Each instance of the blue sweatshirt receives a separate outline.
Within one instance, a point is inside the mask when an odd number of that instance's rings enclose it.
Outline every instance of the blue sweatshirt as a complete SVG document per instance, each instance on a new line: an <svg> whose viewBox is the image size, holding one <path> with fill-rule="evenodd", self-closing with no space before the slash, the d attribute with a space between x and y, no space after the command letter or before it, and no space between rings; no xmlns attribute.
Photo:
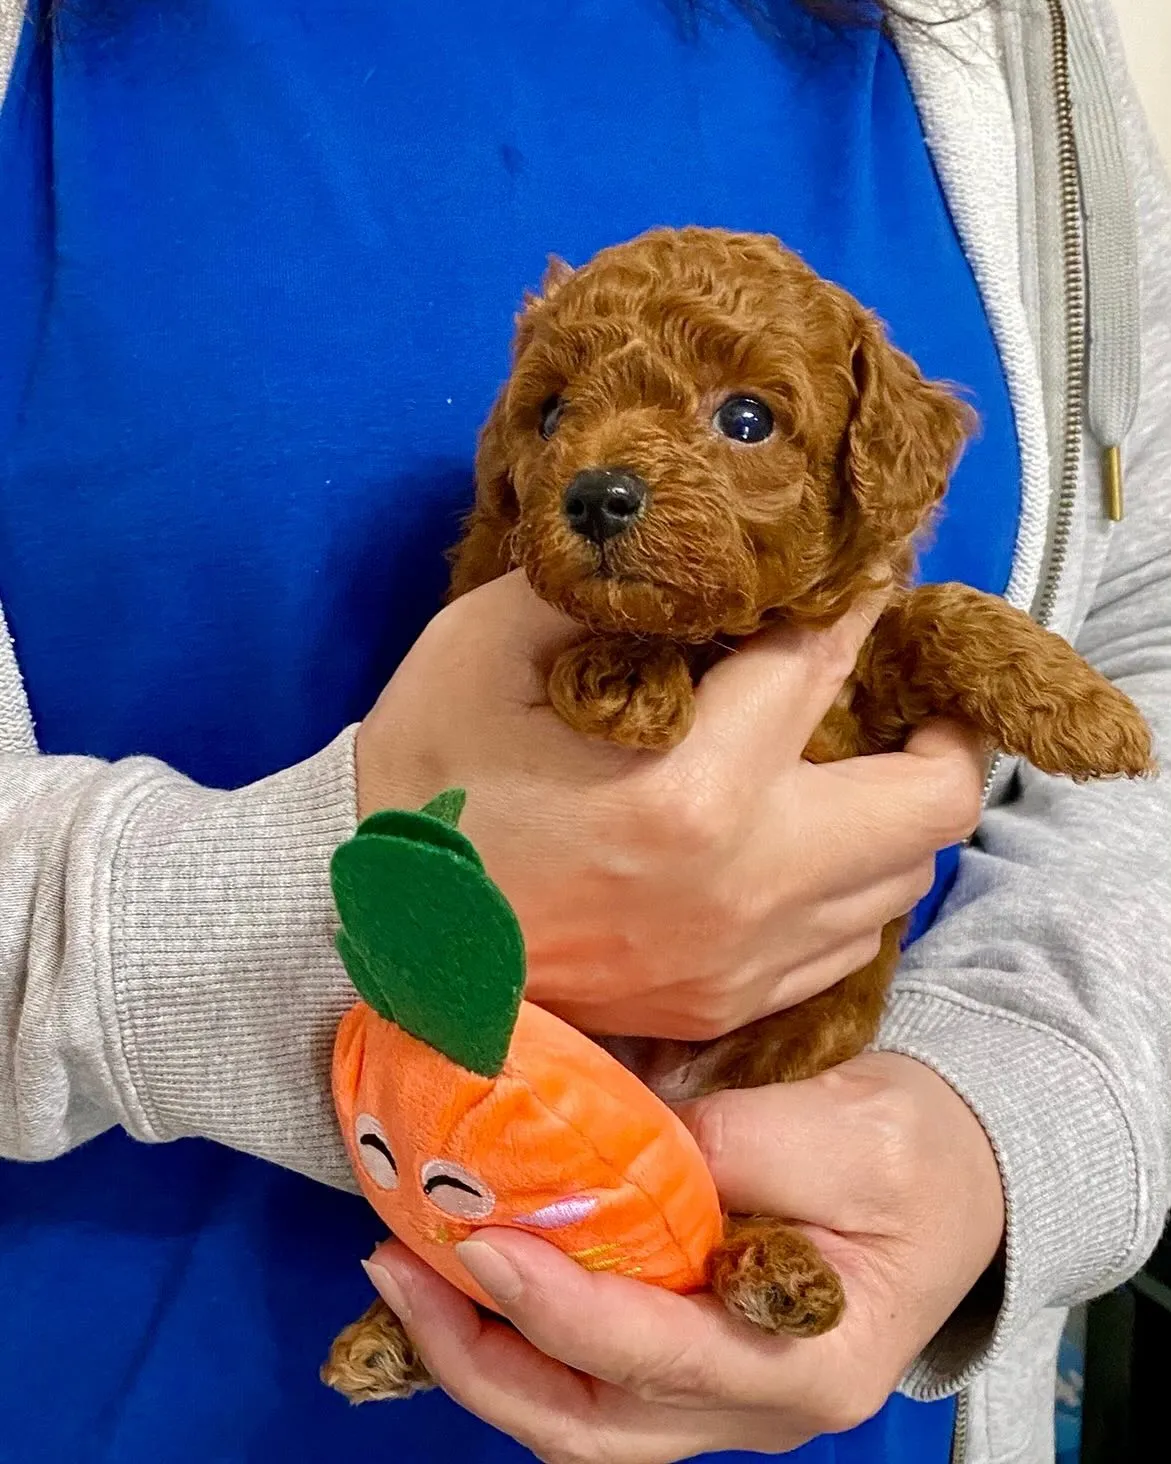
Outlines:
<svg viewBox="0 0 1171 1464"><path fill-rule="evenodd" d="M446 548L470 499L474 434L506 369L511 316L551 250L574 262L653 225L695 223L774 232L881 314L927 372L964 383L983 417L983 432L958 471L923 574L1003 590L1017 525L1019 465L1009 401L988 323L934 174L904 73L891 46L872 29L834 33L778 0L769 34L727 1L696 26L673 0L441 0L304 5L285 0L210 0L162 5L76 0L52 28L26 30L0 129L0 582L45 751L158 756L206 784L235 787L308 756L364 711L440 601ZM0 1464L239 1464L389 1457L399 1464L519 1460L529 1456L440 1397L353 1411L315 1381L327 1341L368 1299L358 1262L379 1236L364 1203L197 1140L151 1149L112 1132L52 1165L0 1168ZM866 1428L801 1450L802 1464L943 1464L953 1410L895 1400ZM950 877L946 859L923 926Z"/></svg>

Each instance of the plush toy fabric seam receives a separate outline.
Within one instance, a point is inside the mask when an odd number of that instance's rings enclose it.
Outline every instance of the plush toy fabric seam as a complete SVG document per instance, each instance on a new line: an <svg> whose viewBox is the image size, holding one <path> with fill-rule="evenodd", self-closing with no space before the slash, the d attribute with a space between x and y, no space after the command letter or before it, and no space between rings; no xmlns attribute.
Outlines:
<svg viewBox="0 0 1171 1464"><path fill-rule="evenodd" d="M665 1212L655 1196L620 1170L599 1150L595 1141L589 1133L575 1124L553 1106L516 1070L509 1072L509 1062L507 1058L504 1071L515 1080L522 1081L537 1103L578 1137L590 1150L602 1166L624 1183L628 1183L646 1199L654 1212L658 1214L685 1267L690 1263L688 1251L671 1225Z"/></svg>

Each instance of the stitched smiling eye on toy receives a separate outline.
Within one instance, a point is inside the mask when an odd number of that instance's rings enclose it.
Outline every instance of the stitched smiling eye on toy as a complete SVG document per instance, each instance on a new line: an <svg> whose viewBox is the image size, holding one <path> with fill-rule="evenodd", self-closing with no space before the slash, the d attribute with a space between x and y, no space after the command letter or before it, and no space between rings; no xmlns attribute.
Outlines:
<svg viewBox="0 0 1171 1464"><path fill-rule="evenodd" d="M522 1000L525 969L523 942L514 914L457 825L464 794L449 791L418 812L394 811L371 815L333 856L333 888L342 923L337 945L361 1000L341 1021L335 1047L333 1074L335 1104L352 1163L365 1196L395 1235L456 1286L482 1304L490 1304L457 1261L453 1247L483 1224L517 1227L543 1236L588 1269L614 1271L680 1292L701 1290L723 1227L716 1191L694 1140L672 1111L607 1052L557 1018ZM400 1396L420 1381L404 1363L402 1334L389 1338L383 1391L358 1396ZM347 1393L343 1343L340 1338L323 1378Z"/></svg>

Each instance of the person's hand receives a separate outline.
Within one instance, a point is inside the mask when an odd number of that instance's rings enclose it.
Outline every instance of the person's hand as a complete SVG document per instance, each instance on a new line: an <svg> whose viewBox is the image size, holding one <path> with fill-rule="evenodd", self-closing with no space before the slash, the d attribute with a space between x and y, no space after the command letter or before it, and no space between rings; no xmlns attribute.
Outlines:
<svg viewBox="0 0 1171 1464"><path fill-rule="evenodd" d="M993 1152L977 1120L953 1090L931 1070L904 1056L869 1053L805 1083L716 1095L684 1109L729 1210L787 1216L802 1221L844 1281L848 1307L839 1328L814 1340L767 1338L730 1316L711 1297L683 1298L610 1274L587 1272L543 1241L517 1230L484 1230L458 1248L461 1259L516 1329L487 1317L403 1247L391 1241L376 1251L367 1269L386 1302L400 1316L434 1378L461 1404L554 1464L666 1464L722 1449L783 1453L819 1434L846 1430L873 1415L997 1255L1004 1223L1003 1193Z"/></svg>
<svg viewBox="0 0 1171 1464"><path fill-rule="evenodd" d="M873 958L883 924L904 913L931 887L934 852L970 834L980 815L983 757L973 738L954 726L934 725L914 736L906 752L815 766L802 760L802 750L852 668L879 605L859 606L826 632L767 631L709 671L698 688L696 725L681 745L667 754L637 753L579 736L560 721L544 699L544 675L552 656L580 632L539 599L517 572L459 599L430 623L358 731L356 758L360 812L418 804L448 785L469 792L463 826L518 914L528 950L529 996L589 1032L697 1040L715 1037L824 989Z"/></svg>

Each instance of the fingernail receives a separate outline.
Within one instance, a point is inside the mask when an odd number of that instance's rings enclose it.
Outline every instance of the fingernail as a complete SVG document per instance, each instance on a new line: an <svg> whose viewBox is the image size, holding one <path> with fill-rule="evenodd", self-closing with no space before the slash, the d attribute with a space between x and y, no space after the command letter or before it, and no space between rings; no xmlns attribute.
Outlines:
<svg viewBox="0 0 1171 1464"><path fill-rule="evenodd" d="M364 1260L360 1263L372 1284L392 1312L404 1323L409 1323L411 1319L410 1309L402 1287L396 1278L383 1266Z"/></svg>
<svg viewBox="0 0 1171 1464"><path fill-rule="evenodd" d="M521 1277L511 1262L487 1242L479 1240L470 1240L458 1244L455 1249L461 1263L473 1278L492 1299L503 1304L514 1302L520 1295L523 1288Z"/></svg>

